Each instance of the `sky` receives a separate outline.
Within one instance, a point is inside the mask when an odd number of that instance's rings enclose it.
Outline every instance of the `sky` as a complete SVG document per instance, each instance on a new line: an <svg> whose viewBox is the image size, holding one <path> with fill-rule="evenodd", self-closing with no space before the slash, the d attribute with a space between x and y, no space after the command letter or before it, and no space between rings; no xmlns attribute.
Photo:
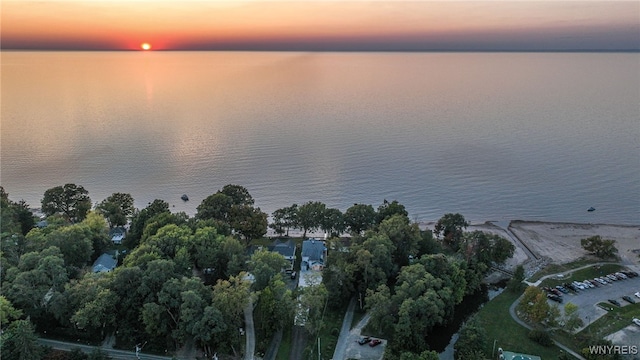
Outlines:
<svg viewBox="0 0 640 360"><path fill-rule="evenodd" d="M1 0L0 48L6 49L61 50L140 50L142 43L149 43L153 50L287 50L310 51L528 51L640 50L640 1L632 0L615 1L575 0L566 1L548 0L531 1L517 0L462 1L456 0L437 1L363 0L350 1L308 0L283 1L247 0L228 1L216 0L131 0L127 1L107 0Z"/></svg>

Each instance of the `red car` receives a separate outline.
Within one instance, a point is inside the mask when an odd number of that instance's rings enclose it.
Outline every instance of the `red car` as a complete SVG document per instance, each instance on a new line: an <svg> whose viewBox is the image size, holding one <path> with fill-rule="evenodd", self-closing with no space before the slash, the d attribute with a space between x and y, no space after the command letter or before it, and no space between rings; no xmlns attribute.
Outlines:
<svg viewBox="0 0 640 360"><path fill-rule="evenodd" d="M369 346L374 347L382 343L382 341L378 339L373 339L373 341L372 339L370 343L369 341Z"/></svg>

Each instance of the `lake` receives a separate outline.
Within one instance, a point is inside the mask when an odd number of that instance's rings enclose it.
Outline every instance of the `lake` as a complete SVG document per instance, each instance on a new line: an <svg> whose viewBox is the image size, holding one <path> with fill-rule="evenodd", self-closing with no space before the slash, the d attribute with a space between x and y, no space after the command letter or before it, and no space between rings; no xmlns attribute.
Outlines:
<svg viewBox="0 0 640 360"><path fill-rule="evenodd" d="M371 53L237 52L32 52L2 51L0 180L12 200L23 200L37 208L46 189L71 182L84 186L95 204L115 192L131 193L140 209L156 198L167 200L175 210L193 215L202 200L229 183L244 185L264 212L313 200L344 210L355 203L378 205L385 199L403 203L415 221L434 221L447 212L459 212L472 221L520 219L604 223L639 224L640 213L640 53ZM179 199L183 193L191 197L188 203Z"/></svg>

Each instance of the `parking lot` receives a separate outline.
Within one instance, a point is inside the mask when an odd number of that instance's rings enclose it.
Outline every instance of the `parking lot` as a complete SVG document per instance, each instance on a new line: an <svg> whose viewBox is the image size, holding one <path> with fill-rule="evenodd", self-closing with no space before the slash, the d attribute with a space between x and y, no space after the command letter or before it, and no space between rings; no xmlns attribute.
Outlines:
<svg viewBox="0 0 640 360"><path fill-rule="evenodd" d="M626 295L631 296L636 302L640 302L640 298L634 296L634 293L640 291L640 277L635 277L616 281L612 283L593 288L590 288L576 292L569 292L569 294L563 294L563 303L559 305L562 309L566 303L570 302L578 306L578 313L586 326L600 317L608 312L596 305L600 302L604 302L608 304L612 307L614 306L607 301L611 299L617 300L623 306L629 306L628 302L621 298ZM549 303L556 303L550 300Z"/></svg>

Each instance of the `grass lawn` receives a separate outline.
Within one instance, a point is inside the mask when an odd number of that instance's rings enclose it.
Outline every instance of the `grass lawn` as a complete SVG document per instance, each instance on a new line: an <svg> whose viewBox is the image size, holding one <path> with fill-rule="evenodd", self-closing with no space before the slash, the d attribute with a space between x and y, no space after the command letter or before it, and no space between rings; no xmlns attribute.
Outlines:
<svg viewBox="0 0 640 360"><path fill-rule="evenodd" d="M346 310L346 305L342 309L335 311L327 310L324 317L324 325L320 333L320 359L325 360L332 360L335 349ZM308 350L311 352L313 360L318 358L318 338L314 338L312 342L309 343Z"/></svg>
<svg viewBox="0 0 640 360"><path fill-rule="evenodd" d="M553 287L561 284L567 282L571 282L575 280L579 281L583 281L589 279L602 276L615 272L619 271L624 267L618 264L605 264L600 266L594 266L579 270L577 270L559 279L553 278L548 278L541 282L540 287L546 286Z"/></svg>
<svg viewBox="0 0 640 360"><path fill-rule="evenodd" d="M276 355L276 360L288 360L290 356L291 349L292 343L291 345L291 340L292 330L290 326L283 329L283 334L278 351Z"/></svg>
<svg viewBox="0 0 640 360"><path fill-rule="evenodd" d="M563 264L550 264L527 279L530 282L534 282L538 280L544 276L552 274L559 273L581 267L587 265L602 262L602 260L593 258L582 258L575 261L569 263Z"/></svg>
<svg viewBox="0 0 640 360"><path fill-rule="evenodd" d="M505 291L493 299L485 304L476 316L485 330L488 344L485 353L490 356L492 355L494 339L496 344L495 350L500 347L505 350L539 356L543 359L555 359L560 355L560 350L557 346L545 347L533 341L528 338L529 330L523 327L514 321L509 313L509 307L520 296L509 291Z"/></svg>

